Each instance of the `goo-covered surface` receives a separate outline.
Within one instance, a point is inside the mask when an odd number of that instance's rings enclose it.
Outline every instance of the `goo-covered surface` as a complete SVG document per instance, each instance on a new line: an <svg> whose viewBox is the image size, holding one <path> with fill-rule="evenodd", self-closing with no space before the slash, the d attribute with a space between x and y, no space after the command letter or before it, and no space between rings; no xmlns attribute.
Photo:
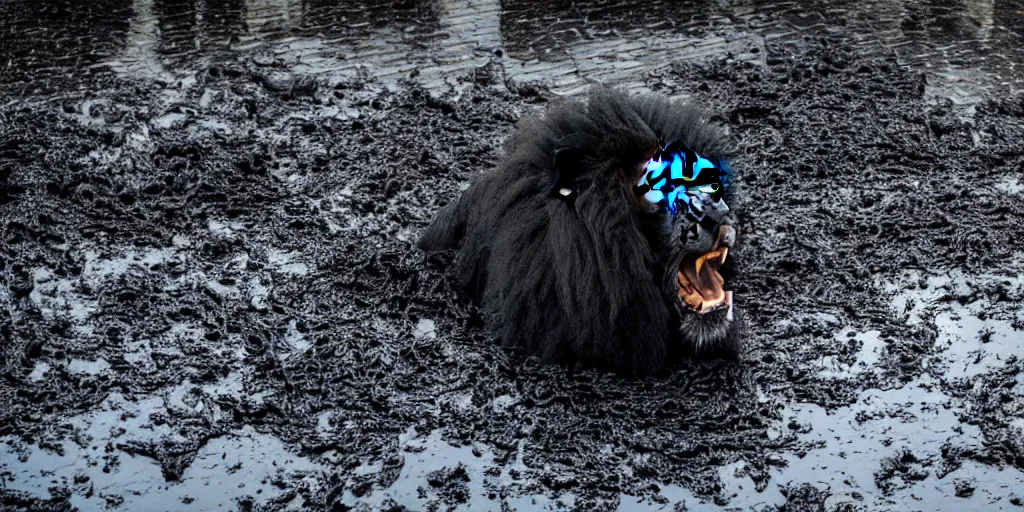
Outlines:
<svg viewBox="0 0 1024 512"><path fill-rule="evenodd" d="M1024 502L1024 219L1024 114L1018 57L1024 7L1015 2L863 2L839 5L718 3L683 9L655 2L643 10L612 4L550 8L542 2L377 2L369 9L319 2L163 1L29 2L0 3L0 508L14 510L408 509L413 510L1023 510ZM488 340L479 318L444 279L451 257L425 257L413 243L438 207L458 196L472 177L493 166L516 119L539 112L559 94L577 94L589 80L697 100L728 128L744 153L735 162L741 232L732 287L750 326L740 362L685 363L666 379L641 381L541 365Z"/></svg>

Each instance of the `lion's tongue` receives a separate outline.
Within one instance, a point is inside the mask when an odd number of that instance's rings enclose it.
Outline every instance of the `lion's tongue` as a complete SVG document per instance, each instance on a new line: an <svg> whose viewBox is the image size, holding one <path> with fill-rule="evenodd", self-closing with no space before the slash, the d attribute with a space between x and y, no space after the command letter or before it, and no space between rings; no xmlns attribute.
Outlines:
<svg viewBox="0 0 1024 512"><path fill-rule="evenodd" d="M684 260L680 266L678 277L680 288L679 294L684 301L698 312L706 312L726 302L727 294L723 288L724 280L718 271L728 255L728 247L721 247L692 260Z"/></svg>

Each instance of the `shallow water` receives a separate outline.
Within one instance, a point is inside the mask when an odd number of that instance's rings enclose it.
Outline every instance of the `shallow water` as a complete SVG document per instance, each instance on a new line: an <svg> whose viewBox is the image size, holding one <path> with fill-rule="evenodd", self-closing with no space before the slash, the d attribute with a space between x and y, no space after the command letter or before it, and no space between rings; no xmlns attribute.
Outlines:
<svg viewBox="0 0 1024 512"><path fill-rule="evenodd" d="M304 458L291 455L279 439L245 428L210 439L199 450L181 477L175 481L166 481L159 464L144 454L148 444L186 441L158 419L173 403L173 399L155 397L132 401L114 393L97 406L96 411L79 417L68 418L65 423L76 431L74 441L60 442L58 450L22 442L9 436L0 441L6 489L46 496L51 486L72 488L71 505L81 510L104 510L112 507L127 510L167 510L171 509L214 510L234 506L238 498L250 498L253 503L264 503L283 492L272 484L274 479L308 475L316 476L323 472L322 467Z"/></svg>
<svg viewBox="0 0 1024 512"><path fill-rule="evenodd" d="M637 9L627 2L573 7L534 1L442 0L419 3L357 2L327 3L292 0L236 0L194 3L151 0L107 0L84 3L58 2L47 8L27 8L32 3L7 2L5 31L11 52L22 66L8 65L9 77L1 82L11 90L24 92L55 82L68 74L113 72L128 78L186 85L202 70L219 62L250 61L278 77L282 88L294 87L294 76L310 76L334 81L368 76L394 85L410 80L433 90L466 88L455 78L490 64L514 87L542 84L559 94L579 94L591 83L613 84L636 90L646 90L644 75L661 73L673 63L730 58L764 63L767 42L790 41L794 44L821 31L834 34L865 54L889 55L929 73L928 93L970 107L987 95L1021 90L1021 16L1018 2L993 0L833 2L823 9L810 2L696 2L683 6L657 0ZM183 115L170 113L156 121L157 126L170 127ZM84 44L68 47L56 43L72 36ZM43 21L50 31L25 28L36 21Z"/></svg>
<svg viewBox="0 0 1024 512"><path fill-rule="evenodd" d="M19 0L0 7L0 168L3 215L0 302L3 360L0 426L0 508L78 507L84 510L217 510L254 504L272 509L326 509L333 503L372 511L393 503L415 510L622 510L815 509L1012 510L1024 499L1024 396L1021 256L1009 241L1020 239L1022 4L1008 1L740 2L556 4L526 1L334 2L278 0L32 2ZM426 260L412 245L424 223L494 161L514 122L560 96L581 94L593 82L698 100L736 135L744 158L738 205L744 214L737 294L752 322L742 361L732 366L685 364L668 379L644 383L548 368L496 348L444 279L446 264Z"/></svg>

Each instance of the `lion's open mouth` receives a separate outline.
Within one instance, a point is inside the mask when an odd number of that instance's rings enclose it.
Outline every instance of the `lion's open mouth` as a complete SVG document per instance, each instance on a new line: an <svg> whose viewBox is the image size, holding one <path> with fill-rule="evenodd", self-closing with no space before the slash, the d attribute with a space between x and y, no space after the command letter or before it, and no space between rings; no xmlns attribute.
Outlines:
<svg viewBox="0 0 1024 512"><path fill-rule="evenodd" d="M711 251L699 256L686 256L680 264L678 274L679 295L681 300L693 310L698 313L702 314L729 307L728 317L732 317L732 292L724 289L725 282L719 271L720 267L725 263L729 250L728 246L733 236L731 226L722 226Z"/></svg>

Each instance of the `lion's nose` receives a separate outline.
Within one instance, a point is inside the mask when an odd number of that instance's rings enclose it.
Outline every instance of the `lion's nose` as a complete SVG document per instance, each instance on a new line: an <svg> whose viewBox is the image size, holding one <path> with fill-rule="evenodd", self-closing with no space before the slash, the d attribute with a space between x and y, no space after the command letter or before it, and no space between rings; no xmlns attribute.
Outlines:
<svg viewBox="0 0 1024 512"><path fill-rule="evenodd" d="M693 226L688 232L685 237L687 249L691 251L698 250L708 251L720 245L731 246L735 239L735 230L729 226L728 216L731 210L723 199L713 199L710 195L705 194L691 198L688 217L695 221Z"/></svg>
<svg viewBox="0 0 1024 512"><path fill-rule="evenodd" d="M720 225L718 239L715 246L732 247L736 243L737 233L735 227L731 225Z"/></svg>
<svg viewBox="0 0 1024 512"><path fill-rule="evenodd" d="M696 223L686 233L683 239L683 248L686 253L693 254L704 254L720 250L727 251L735 245L737 237L737 231L733 225L725 224L714 226L707 226L701 223ZM723 252L721 256L723 263L727 252Z"/></svg>

